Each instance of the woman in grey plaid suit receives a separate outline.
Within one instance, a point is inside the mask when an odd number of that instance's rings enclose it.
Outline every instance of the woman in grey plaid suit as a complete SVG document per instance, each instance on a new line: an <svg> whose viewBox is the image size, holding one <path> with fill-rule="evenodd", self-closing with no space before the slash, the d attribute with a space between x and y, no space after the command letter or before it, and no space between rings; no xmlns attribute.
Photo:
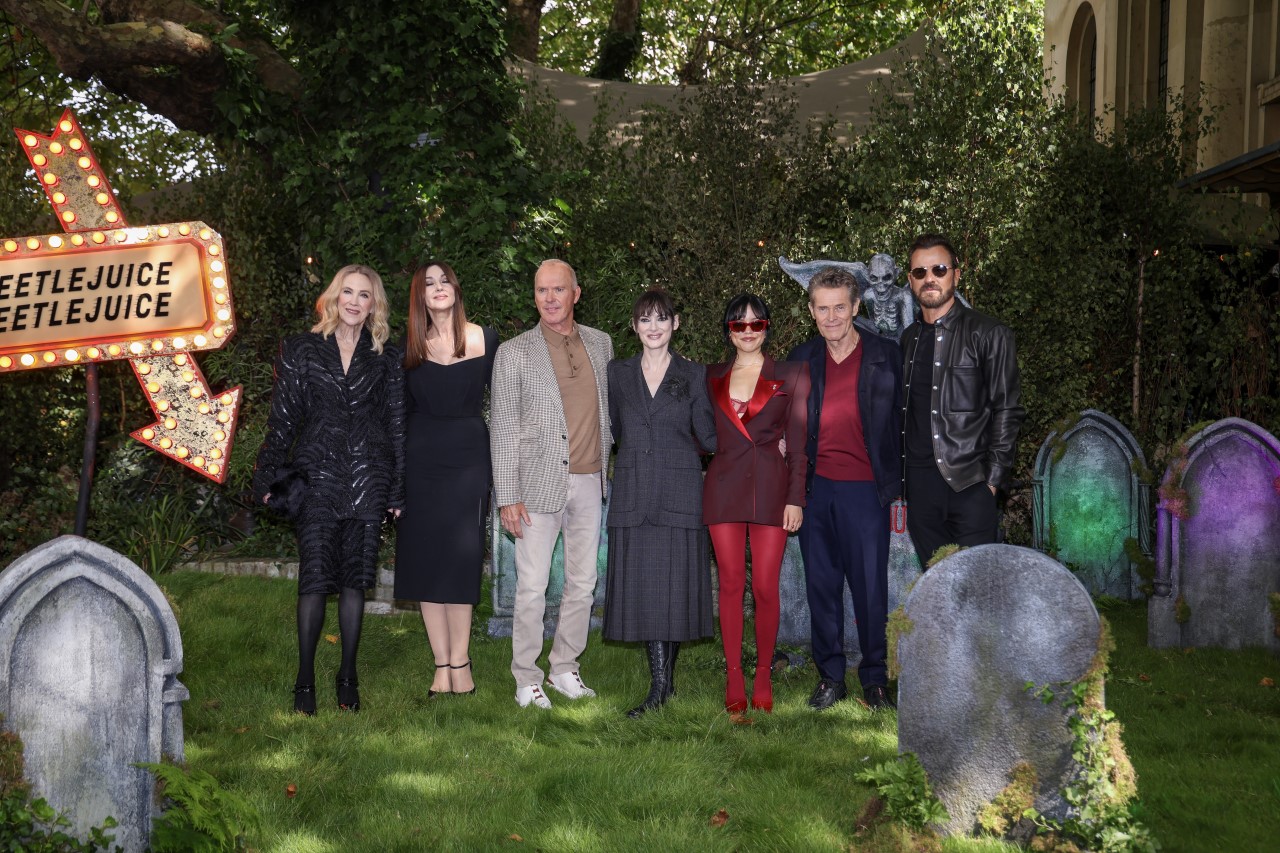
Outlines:
<svg viewBox="0 0 1280 853"><path fill-rule="evenodd" d="M713 414L705 382L705 368L670 351L670 340L680 322L668 293L653 288L634 303L632 326L642 345L641 355L611 361L608 366L610 420L618 449L608 518L609 551L603 634L606 639L644 643L652 680L649 693L640 705L627 712L632 719L664 704L673 693L673 673L680 642L714 636L709 563L709 543L702 521L702 469L699 451L715 452L716 438Z"/></svg>

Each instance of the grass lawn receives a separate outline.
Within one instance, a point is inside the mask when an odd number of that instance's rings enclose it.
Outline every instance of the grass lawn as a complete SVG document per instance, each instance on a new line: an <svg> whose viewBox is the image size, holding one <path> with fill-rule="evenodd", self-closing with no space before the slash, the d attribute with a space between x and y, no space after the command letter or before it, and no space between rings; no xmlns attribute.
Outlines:
<svg viewBox="0 0 1280 853"><path fill-rule="evenodd" d="M552 712L517 708L509 671L510 641L474 637L476 696L426 698L432 660L418 616L366 617L361 652L361 713L338 713L331 688L340 650L322 639L318 665L319 715L311 719L292 714L295 582L180 572L160 578L176 608L186 654L182 680L192 691L185 710L187 760L249 799L263 816L262 833L251 842L263 851L454 850L489 849L569 851L682 850L874 850L856 836L855 821L870 791L852 779L857 772L896 754L895 718L849 702L817 715L804 704L817 677L811 666L775 680L775 712L755 715L753 725L733 725L722 710L722 666L717 642L690 643L682 650L677 674L678 696L666 709L635 722L622 715L647 691L648 677L640 648L590 639L582 674L601 696L572 703L552 692ZM1280 678L1280 661L1264 652L1154 651L1145 648L1145 610L1125 605L1108 610L1118 644L1107 700L1126 727L1126 741L1138 770L1146 820L1167 850L1269 851L1280 848L1280 691L1258 685L1263 677ZM947 840L946 851L993 851L1014 849L992 841ZM337 635L335 607L331 606L326 634Z"/></svg>

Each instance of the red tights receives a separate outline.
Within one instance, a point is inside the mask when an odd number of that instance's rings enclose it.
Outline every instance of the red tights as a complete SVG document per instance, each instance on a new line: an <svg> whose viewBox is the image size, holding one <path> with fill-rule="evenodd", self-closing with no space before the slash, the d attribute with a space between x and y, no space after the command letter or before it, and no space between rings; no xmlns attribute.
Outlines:
<svg viewBox="0 0 1280 853"><path fill-rule="evenodd" d="M779 580L781 563L788 535L781 526L741 523L722 523L708 525L718 567L719 589L718 599L720 627L727 667L726 708L731 711L744 711L747 703L742 669L743 603L746 570L745 563L748 532L750 537L752 556L752 592L755 605L755 622L757 658L751 705L767 711L772 710L771 666L779 625Z"/></svg>

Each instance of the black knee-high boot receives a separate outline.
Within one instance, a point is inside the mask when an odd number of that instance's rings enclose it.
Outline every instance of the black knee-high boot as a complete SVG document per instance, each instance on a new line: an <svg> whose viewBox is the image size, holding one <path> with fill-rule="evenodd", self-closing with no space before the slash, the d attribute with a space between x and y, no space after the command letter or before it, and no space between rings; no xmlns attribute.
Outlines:
<svg viewBox="0 0 1280 853"><path fill-rule="evenodd" d="M647 658L651 675L651 686L648 694L641 705L628 711L627 715L632 718L638 718L648 711L659 707L665 703L669 697L668 676L668 662L670 655L670 643L665 641L648 641L645 645Z"/></svg>

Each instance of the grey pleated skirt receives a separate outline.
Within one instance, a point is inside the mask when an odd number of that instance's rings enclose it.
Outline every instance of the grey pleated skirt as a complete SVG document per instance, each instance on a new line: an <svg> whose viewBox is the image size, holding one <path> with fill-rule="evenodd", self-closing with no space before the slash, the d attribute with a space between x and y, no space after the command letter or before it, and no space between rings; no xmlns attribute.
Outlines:
<svg viewBox="0 0 1280 853"><path fill-rule="evenodd" d="M713 605L710 572L710 542L705 528L691 529L649 525L634 527L610 527L603 634L606 639L620 641L687 641L714 636Z"/></svg>

